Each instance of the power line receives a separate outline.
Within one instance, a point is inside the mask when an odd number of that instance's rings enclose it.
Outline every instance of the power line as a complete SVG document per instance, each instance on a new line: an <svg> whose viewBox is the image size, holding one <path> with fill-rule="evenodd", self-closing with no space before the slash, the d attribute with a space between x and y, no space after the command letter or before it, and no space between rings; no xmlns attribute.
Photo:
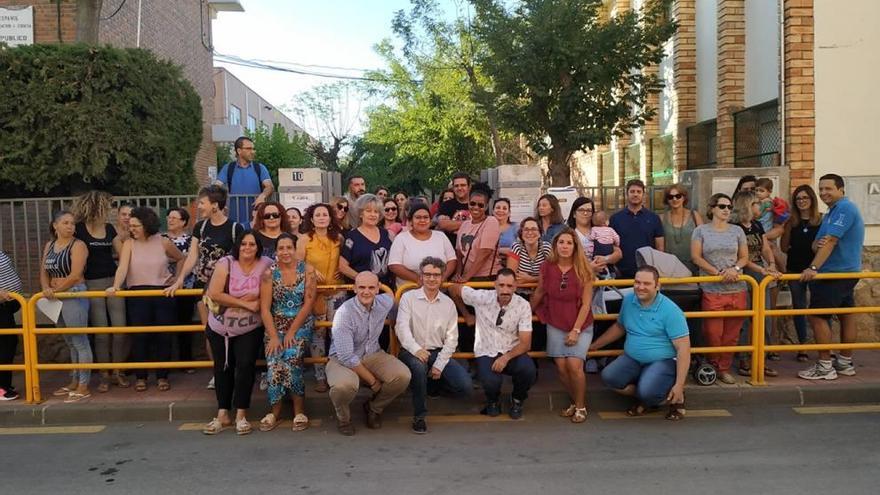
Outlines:
<svg viewBox="0 0 880 495"><path fill-rule="evenodd" d="M101 21L106 21L111 19L119 13L124 6L126 4L127 0L123 0L120 4L112 14L107 17L103 18L100 18Z"/></svg>
<svg viewBox="0 0 880 495"><path fill-rule="evenodd" d="M220 54L215 52L214 59L219 62L238 66L296 74L317 77L348 80L354 80L372 82L387 82L388 80L384 78L348 75L344 74L336 74L325 72L279 66L254 60L250 60L240 57ZM422 82L417 80L411 81L419 85Z"/></svg>

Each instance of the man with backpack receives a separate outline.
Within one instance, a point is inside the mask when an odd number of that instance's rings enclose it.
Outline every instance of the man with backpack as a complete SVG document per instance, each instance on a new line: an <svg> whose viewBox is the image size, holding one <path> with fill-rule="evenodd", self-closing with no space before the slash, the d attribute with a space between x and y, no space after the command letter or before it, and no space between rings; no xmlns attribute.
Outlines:
<svg viewBox="0 0 880 495"><path fill-rule="evenodd" d="M253 207L265 201L275 191L268 169L262 164L253 161L255 156L255 149L253 141L243 136L236 139L234 146L236 160L223 166L218 173L215 184L225 186L230 195L241 195L245 197L231 198L229 205L229 216L233 221L242 225L246 231L250 228L251 211Z"/></svg>

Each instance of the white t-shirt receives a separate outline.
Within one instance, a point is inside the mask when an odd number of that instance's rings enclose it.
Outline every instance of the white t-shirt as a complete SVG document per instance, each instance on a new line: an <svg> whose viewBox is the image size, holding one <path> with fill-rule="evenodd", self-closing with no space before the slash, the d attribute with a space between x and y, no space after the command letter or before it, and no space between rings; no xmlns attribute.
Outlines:
<svg viewBox="0 0 880 495"><path fill-rule="evenodd" d="M403 231L395 237L390 250L388 265L401 265L418 274L420 264L425 257L435 257L448 262L456 260L456 253L447 236L441 232L431 230L431 237L427 240L422 241L414 238L410 231ZM397 286L409 282L397 277Z"/></svg>

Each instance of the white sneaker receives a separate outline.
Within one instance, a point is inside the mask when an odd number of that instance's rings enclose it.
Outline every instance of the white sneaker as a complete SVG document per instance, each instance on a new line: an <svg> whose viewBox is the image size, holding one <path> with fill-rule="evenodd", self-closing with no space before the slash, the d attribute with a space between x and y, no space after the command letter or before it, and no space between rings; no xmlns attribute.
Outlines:
<svg viewBox="0 0 880 495"><path fill-rule="evenodd" d="M268 373L264 372L260 374L259 390L262 391L266 391L268 388L267 374Z"/></svg>
<svg viewBox="0 0 880 495"><path fill-rule="evenodd" d="M834 380L838 378L838 374L834 367L825 367L817 362L814 365L807 369L798 373L798 376L803 379L812 380Z"/></svg>
<svg viewBox="0 0 880 495"><path fill-rule="evenodd" d="M213 376L208 383L206 388L210 390L214 390L215 388L215 380Z"/></svg>
<svg viewBox="0 0 880 495"><path fill-rule="evenodd" d="M838 355L832 355L832 364L834 369L838 375L850 376L854 376L856 372L852 359L847 363L840 361Z"/></svg>

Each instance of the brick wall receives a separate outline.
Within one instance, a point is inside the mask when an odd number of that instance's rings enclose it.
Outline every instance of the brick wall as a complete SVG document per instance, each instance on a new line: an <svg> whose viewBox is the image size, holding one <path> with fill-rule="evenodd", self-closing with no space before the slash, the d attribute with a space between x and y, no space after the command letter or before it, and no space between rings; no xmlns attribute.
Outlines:
<svg viewBox="0 0 880 495"><path fill-rule="evenodd" d="M718 76L717 159L718 167L723 168L734 167L734 130L733 113L744 107L745 46L745 17L744 0L718 0Z"/></svg>
<svg viewBox="0 0 880 495"><path fill-rule="evenodd" d="M60 8L61 19L61 42L71 42L75 40L76 34L76 0L61 0L60 7L56 0L0 0L0 7L11 7L34 6L34 37L35 43L41 44L58 43L58 17Z"/></svg>
<svg viewBox="0 0 880 495"><path fill-rule="evenodd" d="M790 168L790 185L792 189L799 185L813 183L815 164L815 116L813 0L784 0L784 50L785 56L784 115L786 124L785 131L785 162Z"/></svg>
<svg viewBox="0 0 880 495"><path fill-rule="evenodd" d="M695 123L696 117L697 90L696 73L696 19L695 0L675 0L673 7L673 17L678 23L678 29L673 37L673 85L672 100L673 108L672 119L676 124L673 129L673 158L676 170L685 170L687 166L687 128Z"/></svg>

